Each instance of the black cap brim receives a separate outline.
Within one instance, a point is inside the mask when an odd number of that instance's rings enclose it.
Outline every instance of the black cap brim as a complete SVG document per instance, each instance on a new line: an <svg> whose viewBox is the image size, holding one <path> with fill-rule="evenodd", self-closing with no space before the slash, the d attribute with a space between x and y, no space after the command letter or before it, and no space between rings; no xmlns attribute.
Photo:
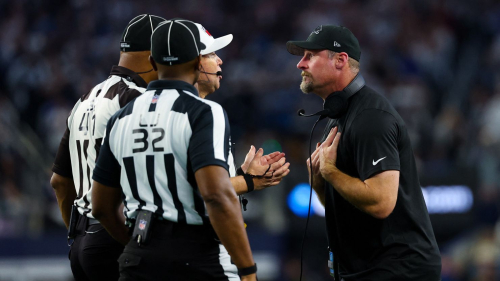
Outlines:
<svg viewBox="0 0 500 281"><path fill-rule="evenodd" d="M287 50L290 54L294 55L303 56L304 52L305 49L310 50L319 50L326 49L325 47L308 41L288 41L286 44Z"/></svg>

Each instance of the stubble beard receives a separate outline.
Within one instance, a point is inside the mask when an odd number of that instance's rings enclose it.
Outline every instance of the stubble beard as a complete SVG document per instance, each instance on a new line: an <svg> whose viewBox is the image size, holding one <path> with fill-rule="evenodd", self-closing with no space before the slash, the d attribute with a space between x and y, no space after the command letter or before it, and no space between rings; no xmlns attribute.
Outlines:
<svg viewBox="0 0 500 281"><path fill-rule="evenodd" d="M300 87L301 91L305 94L308 94L312 92L314 87L313 86L313 82L311 77L309 76L303 76L302 83L301 81ZM310 81L306 82L305 79L307 77L311 78L310 79Z"/></svg>

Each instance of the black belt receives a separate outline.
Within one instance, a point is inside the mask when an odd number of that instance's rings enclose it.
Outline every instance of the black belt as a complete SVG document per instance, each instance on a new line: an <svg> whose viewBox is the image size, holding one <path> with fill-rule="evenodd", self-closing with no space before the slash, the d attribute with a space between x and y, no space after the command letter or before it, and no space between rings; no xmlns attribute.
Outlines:
<svg viewBox="0 0 500 281"><path fill-rule="evenodd" d="M202 238L219 241L218 237L211 225L196 225L182 224L163 219L155 218L154 222L152 225L152 230L153 236L185 238L193 238L197 239ZM135 220L130 220L132 225L131 229L134 229Z"/></svg>

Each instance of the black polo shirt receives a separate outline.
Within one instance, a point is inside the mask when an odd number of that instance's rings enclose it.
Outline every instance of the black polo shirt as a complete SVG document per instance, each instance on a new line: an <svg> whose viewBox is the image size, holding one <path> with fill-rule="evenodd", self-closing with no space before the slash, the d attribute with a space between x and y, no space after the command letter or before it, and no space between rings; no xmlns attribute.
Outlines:
<svg viewBox="0 0 500 281"><path fill-rule="evenodd" d="M369 280L408 280L437 281L440 277L441 264L440 255L421 190L410 140L403 120L388 101L369 87L365 86L350 98L347 113L339 119L332 119L328 122L323 140L332 127L337 126L342 134L338 148L337 166L340 171L363 181L381 172L388 170L400 170L400 179L396 205L392 213L385 219L377 219L361 211L347 201L328 183L325 189L326 203L326 219L329 243L335 257L339 264L339 274L345 281L352 280L360 281Z"/></svg>

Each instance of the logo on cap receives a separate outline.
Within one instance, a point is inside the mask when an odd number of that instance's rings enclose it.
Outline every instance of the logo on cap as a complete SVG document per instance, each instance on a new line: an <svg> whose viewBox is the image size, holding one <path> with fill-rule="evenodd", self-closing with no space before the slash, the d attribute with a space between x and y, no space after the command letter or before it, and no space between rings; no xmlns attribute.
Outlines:
<svg viewBox="0 0 500 281"><path fill-rule="evenodd" d="M130 44L126 42L121 42L121 48L130 48Z"/></svg>
<svg viewBox="0 0 500 281"><path fill-rule="evenodd" d="M163 61L169 62L173 61L177 61L180 59L177 57L170 56L168 57L163 57L163 59L162 57Z"/></svg>
<svg viewBox="0 0 500 281"><path fill-rule="evenodd" d="M322 31L322 25L321 25L317 27L316 27L314 31L313 32L313 33L318 34Z"/></svg>
<svg viewBox="0 0 500 281"><path fill-rule="evenodd" d="M203 30L210 36L213 37L208 31L209 30L206 30L202 25Z"/></svg>
<svg viewBox="0 0 500 281"><path fill-rule="evenodd" d="M341 47L341 45L336 41L334 41L333 46L336 47Z"/></svg>

